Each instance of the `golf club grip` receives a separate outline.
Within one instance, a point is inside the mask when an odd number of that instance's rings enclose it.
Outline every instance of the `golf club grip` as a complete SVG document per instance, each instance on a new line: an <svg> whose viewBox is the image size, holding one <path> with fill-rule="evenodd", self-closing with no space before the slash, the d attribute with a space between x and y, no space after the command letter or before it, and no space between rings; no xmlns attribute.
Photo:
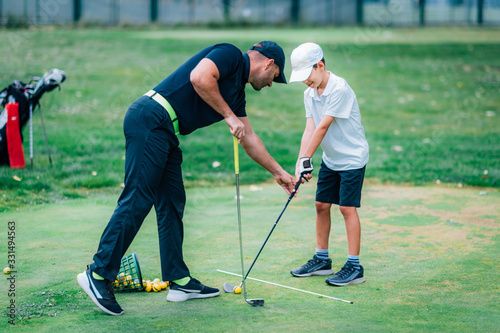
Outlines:
<svg viewBox="0 0 500 333"><path fill-rule="evenodd" d="M239 161L238 144L238 140L234 135L233 137L234 155L234 162L235 170L235 174L239 174Z"/></svg>
<svg viewBox="0 0 500 333"><path fill-rule="evenodd" d="M300 186L302 181L303 175L301 174L297 183L295 186L294 190L290 195L288 200L290 201L294 196Z"/></svg>

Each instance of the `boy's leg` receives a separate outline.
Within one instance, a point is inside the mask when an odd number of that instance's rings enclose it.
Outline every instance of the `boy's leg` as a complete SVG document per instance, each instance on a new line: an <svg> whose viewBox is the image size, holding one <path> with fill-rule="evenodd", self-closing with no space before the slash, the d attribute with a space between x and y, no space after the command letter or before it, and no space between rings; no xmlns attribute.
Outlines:
<svg viewBox="0 0 500 333"><path fill-rule="evenodd" d="M361 228L360 221L359 217L357 213L356 207L349 207L341 206L340 209L345 221L347 237L348 245L348 251L349 255L359 256L360 252Z"/></svg>
<svg viewBox="0 0 500 333"><path fill-rule="evenodd" d="M341 179L338 173L328 168L324 162L322 162L318 177L316 196L316 227L317 249L317 255L322 252L328 254L329 244L329 239L331 228L331 208L332 204L339 204L339 199L340 183Z"/></svg>
<svg viewBox="0 0 500 333"><path fill-rule="evenodd" d="M316 254L304 265L297 269L291 270L291 275L298 277L303 277L315 275L329 275L334 273L331 267L331 260L328 256L328 247L331 224L331 205L337 200L338 204L338 194L340 179L336 173L329 169L322 162L318 177L315 207L316 205L316 225L317 247Z"/></svg>
<svg viewBox="0 0 500 333"><path fill-rule="evenodd" d="M331 227L331 208L332 204L328 203L320 202L316 201L315 205L316 207L316 229L317 245L317 249L329 249L329 239Z"/></svg>
<svg viewBox="0 0 500 333"><path fill-rule="evenodd" d="M365 167L357 170L350 170L341 172L340 199L339 207L345 221L348 244L349 257L343 268L333 276L327 279L326 283L337 286L342 286L364 282L365 280L363 275L364 271L363 267L359 265L359 260L361 233L360 219L357 212L356 207L360 207L362 184L363 184Z"/></svg>

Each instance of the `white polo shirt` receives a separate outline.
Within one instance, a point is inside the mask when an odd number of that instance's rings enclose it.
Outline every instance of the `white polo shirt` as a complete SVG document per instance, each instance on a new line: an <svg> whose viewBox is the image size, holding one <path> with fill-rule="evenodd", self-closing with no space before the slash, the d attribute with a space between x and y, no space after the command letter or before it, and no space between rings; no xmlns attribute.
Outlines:
<svg viewBox="0 0 500 333"><path fill-rule="evenodd" d="M329 72L330 74L326 88L321 96L318 95L317 89L307 88L304 93L304 103L306 111L306 118L312 117L316 127L318 126L324 116L328 115L335 118L328 129L321 143L321 147L323 151L323 161L330 170L341 171L359 169L367 164L369 157L369 146L365 136L365 132L361 122L361 117L355 93L344 79Z"/></svg>

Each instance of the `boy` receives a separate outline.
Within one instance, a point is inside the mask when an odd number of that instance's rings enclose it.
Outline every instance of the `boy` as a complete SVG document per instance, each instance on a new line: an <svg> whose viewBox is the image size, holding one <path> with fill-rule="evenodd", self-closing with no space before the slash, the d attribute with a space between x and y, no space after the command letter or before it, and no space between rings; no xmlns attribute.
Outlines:
<svg viewBox="0 0 500 333"><path fill-rule="evenodd" d="M369 148L366 139L355 94L345 80L326 70L322 49L315 43L305 43L296 48L291 55L292 72L290 82L302 82L308 86L304 93L304 101L306 112L306 126L302 137L299 156L296 167L296 179L302 174L308 181L312 176L313 167L311 158L320 144L323 150L322 162L318 177L316 196L316 224L317 246L316 254L303 266L290 272L297 277L333 274L332 261L328 255L328 244L331 225L330 209L332 204L338 205L345 221L348 244L348 260L339 272L325 280L328 285L343 286L364 282L363 269L359 262L361 227L356 207L360 207L361 192L365 170L369 155Z"/></svg>

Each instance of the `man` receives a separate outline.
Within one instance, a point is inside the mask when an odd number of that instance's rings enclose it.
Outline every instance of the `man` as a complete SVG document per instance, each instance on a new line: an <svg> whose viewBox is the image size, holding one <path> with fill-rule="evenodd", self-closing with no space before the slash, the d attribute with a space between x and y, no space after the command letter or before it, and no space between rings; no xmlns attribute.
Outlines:
<svg viewBox="0 0 500 333"><path fill-rule="evenodd" d="M273 82L286 83L284 72L285 57L280 45L270 41L264 41L255 45L245 54L231 44L217 44L206 48L192 57L152 90L134 102L127 111L124 121L124 132L126 140L125 185L117 206L101 238L98 250L94 257L94 261L85 272L78 275L79 284L101 310L111 315L120 315L124 313L114 296L112 286L120 267L121 260L153 205L157 215L162 277L163 281L172 281L167 300L177 302L195 298L205 298L218 296L220 290L206 286L191 276L182 254L183 232L182 218L186 199L181 170L182 156L177 134L186 135L196 130L224 119L232 135L236 137L249 156L272 174L289 195L294 187L294 179L269 154L251 126L246 114L245 85L249 82L257 92L267 86L271 87Z"/></svg>

